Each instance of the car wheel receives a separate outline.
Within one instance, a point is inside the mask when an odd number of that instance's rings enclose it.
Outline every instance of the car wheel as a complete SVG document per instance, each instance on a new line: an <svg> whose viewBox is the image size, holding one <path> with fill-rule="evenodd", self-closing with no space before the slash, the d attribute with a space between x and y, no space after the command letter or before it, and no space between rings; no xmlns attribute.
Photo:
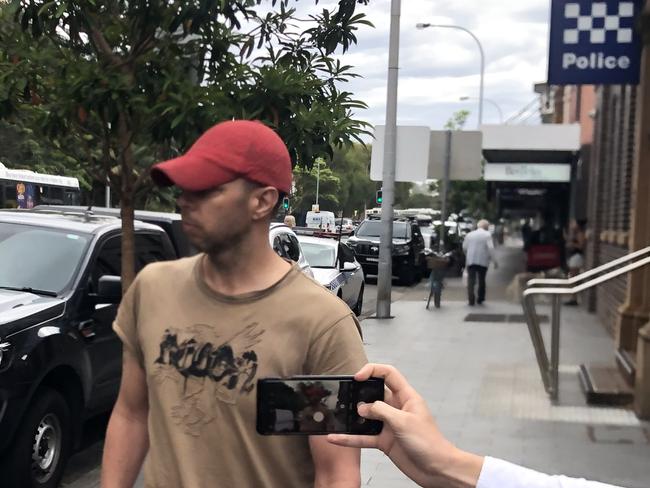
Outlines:
<svg viewBox="0 0 650 488"><path fill-rule="evenodd" d="M63 474L64 468L70 453L72 436L71 419L69 406L57 391L48 388L40 391L27 412L19 429L16 434L16 441L7 461L10 470L5 470L4 475L9 477L8 488L56 488Z"/></svg>
<svg viewBox="0 0 650 488"><path fill-rule="evenodd" d="M363 303L364 289L364 284L362 283L358 297L355 305L353 309L353 313L354 312L356 316L360 316L362 312Z"/></svg>

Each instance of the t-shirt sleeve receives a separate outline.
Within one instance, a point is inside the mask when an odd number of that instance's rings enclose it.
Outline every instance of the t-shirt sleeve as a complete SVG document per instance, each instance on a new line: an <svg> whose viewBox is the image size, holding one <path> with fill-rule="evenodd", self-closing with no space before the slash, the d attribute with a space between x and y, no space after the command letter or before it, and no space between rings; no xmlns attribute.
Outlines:
<svg viewBox="0 0 650 488"><path fill-rule="evenodd" d="M138 275L123 297L119 306L116 318L113 324L113 329L121 340L125 349L135 356L141 365L144 365L143 354L138 337L137 324L138 311L140 287L140 275Z"/></svg>
<svg viewBox="0 0 650 488"><path fill-rule="evenodd" d="M354 314L350 313L325 329L320 335L315 338L310 346L305 367L305 374L316 375L353 375L364 365L368 362L364 349L361 337L359 324Z"/></svg>
<svg viewBox="0 0 650 488"><path fill-rule="evenodd" d="M565 476L551 476L495 458L485 457L484 463L479 478L476 488L619 488L614 486L583 479L570 478Z"/></svg>

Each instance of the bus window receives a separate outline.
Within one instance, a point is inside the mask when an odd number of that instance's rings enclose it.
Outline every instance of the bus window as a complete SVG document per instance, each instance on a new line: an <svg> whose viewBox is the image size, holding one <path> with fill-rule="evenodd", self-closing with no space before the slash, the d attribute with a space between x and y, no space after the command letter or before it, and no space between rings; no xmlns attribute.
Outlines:
<svg viewBox="0 0 650 488"><path fill-rule="evenodd" d="M64 204L64 190L62 187L44 186L40 186L40 203L44 204L59 205Z"/></svg>
<svg viewBox="0 0 650 488"><path fill-rule="evenodd" d="M2 206L5 208L17 208L17 195L15 183L9 182L4 182L4 201Z"/></svg>
<svg viewBox="0 0 650 488"><path fill-rule="evenodd" d="M71 190L65 189L64 194L64 204L67 205L71 205L76 206L80 205L80 192L77 190Z"/></svg>

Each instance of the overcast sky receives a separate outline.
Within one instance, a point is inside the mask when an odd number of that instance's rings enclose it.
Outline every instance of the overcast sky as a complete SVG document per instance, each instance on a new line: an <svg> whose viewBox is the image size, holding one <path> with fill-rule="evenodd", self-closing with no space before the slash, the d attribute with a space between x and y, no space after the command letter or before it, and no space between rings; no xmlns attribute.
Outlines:
<svg viewBox="0 0 650 488"><path fill-rule="evenodd" d="M425 125L435 129L441 128L453 112L466 108L472 112L466 128L476 128L479 89L480 57L476 42L465 32L449 29L433 29L417 30L414 25L419 22L459 25L472 31L480 40L485 53L485 97L499 105L506 119L536 98L532 85L546 80L550 7L550 0L526 0L515 2L500 0L403 0L401 20L398 125ZM357 115L373 124L383 124L385 120L386 92L390 14L390 0L372 0L368 6L359 8L376 27L358 30L358 44L342 57L346 64L353 65L362 78L354 81L344 88L369 105L369 109ZM499 123L499 113L491 102L485 101L483 123ZM300 13L314 9L311 2L295 3ZM337 3L330 0L320 1L317 9ZM538 123L539 118L535 113L526 123ZM477 97L467 101L458 101L461 96Z"/></svg>

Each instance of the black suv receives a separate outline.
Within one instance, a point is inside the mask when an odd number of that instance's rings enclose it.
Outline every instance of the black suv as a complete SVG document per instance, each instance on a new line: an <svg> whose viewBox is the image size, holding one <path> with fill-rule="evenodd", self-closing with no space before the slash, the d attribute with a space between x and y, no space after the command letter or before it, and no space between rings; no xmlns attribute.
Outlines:
<svg viewBox="0 0 650 488"><path fill-rule="evenodd" d="M121 296L121 222L118 218L80 213L21 211L0 211L0 461L3 487L56 487L68 456L80 441L83 421L99 413L110 410L117 396L121 373L121 343L111 328ZM136 271L152 262L176 258L176 252L167 234L158 226L135 221Z"/></svg>
<svg viewBox="0 0 650 488"><path fill-rule="evenodd" d="M426 270L426 263L424 257L424 240L416 222L409 220L394 220L393 225L392 264L393 275L397 276L403 284L408 285L412 284L420 279ZM363 268L365 274L376 275L378 270L379 252L379 245L381 230L381 221L374 219L366 219L359 225L354 234L347 242L354 251L358 261Z"/></svg>

